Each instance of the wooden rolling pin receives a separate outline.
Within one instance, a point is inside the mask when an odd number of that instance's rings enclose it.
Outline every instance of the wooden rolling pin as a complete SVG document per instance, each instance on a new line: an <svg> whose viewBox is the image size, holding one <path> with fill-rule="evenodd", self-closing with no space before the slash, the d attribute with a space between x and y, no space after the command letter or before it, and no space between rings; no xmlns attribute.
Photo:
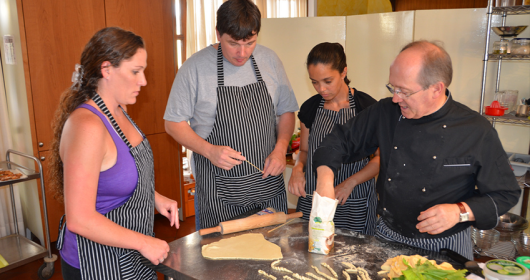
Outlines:
<svg viewBox="0 0 530 280"><path fill-rule="evenodd" d="M277 213L258 216L251 216L246 218L230 221L221 222L219 226L210 228L204 229L199 230L199 234L202 235L218 232L225 234L243 231L253 229L274 225L285 223L288 219L302 217L303 213L302 212L298 212L290 214L286 214L283 212L277 212Z"/></svg>

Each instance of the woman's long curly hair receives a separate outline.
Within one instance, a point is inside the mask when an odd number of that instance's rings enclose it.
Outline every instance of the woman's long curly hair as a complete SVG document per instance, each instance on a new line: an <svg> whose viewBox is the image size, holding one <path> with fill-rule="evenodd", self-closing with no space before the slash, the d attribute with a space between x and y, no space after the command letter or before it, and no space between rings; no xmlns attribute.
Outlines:
<svg viewBox="0 0 530 280"><path fill-rule="evenodd" d="M59 151L64 124L72 112L79 106L93 97L97 90L99 80L103 77L101 71L102 62L109 61L113 67L118 67L122 61L132 58L140 47L145 49L144 43L142 38L132 32L124 30L118 27L107 27L99 31L92 37L83 50L80 63L82 67L79 74L78 82L74 82L72 86L63 92L61 96L59 105L55 113L53 124L54 137L52 141L52 150L49 163L49 173L51 181L51 186L55 191L55 197L59 200L63 200L64 196L64 190L63 163L60 157Z"/></svg>

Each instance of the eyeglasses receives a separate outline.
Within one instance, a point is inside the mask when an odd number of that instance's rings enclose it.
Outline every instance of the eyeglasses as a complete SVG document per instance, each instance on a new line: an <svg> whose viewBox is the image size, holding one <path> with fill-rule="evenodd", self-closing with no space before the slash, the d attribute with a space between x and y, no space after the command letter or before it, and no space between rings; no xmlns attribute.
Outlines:
<svg viewBox="0 0 530 280"><path fill-rule="evenodd" d="M392 94L396 94L401 98L406 99L404 98L408 98L412 95L421 91L425 90L426 89L421 89L415 92L409 93L402 92L400 89L396 89L394 86L389 83L386 86L386 87Z"/></svg>

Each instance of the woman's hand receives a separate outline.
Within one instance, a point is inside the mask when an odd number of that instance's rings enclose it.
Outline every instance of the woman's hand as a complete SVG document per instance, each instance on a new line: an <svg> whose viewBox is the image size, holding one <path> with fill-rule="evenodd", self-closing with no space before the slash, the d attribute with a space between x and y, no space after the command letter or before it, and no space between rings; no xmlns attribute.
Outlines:
<svg viewBox="0 0 530 280"><path fill-rule="evenodd" d="M171 226L175 225L178 230L179 226L178 207L178 203L175 201L159 194L158 192L155 192L155 207L158 212L169 219L170 221L170 226Z"/></svg>
<svg viewBox="0 0 530 280"><path fill-rule="evenodd" d="M288 184L288 189L290 193L299 197L301 196L305 198L306 196L305 187L306 183L305 174L303 171L298 170L294 167Z"/></svg>
<svg viewBox="0 0 530 280"><path fill-rule="evenodd" d="M347 179L335 187L335 193L336 199L340 201L338 202L342 205L344 205L356 185L357 185L355 181L350 179Z"/></svg>
<svg viewBox="0 0 530 280"><path fill-rule="evenodd" d="M161 263L167 258L169 251L170 247L166 241L149 236L144 236L144 238L140 249L138 250L140 253L142 255L155 265Z"/></svg>

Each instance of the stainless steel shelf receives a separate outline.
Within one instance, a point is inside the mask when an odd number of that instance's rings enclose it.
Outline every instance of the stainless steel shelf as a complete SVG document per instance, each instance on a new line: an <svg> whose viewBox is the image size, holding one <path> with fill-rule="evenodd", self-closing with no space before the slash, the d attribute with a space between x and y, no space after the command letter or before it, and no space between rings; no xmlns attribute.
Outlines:
<svg viewBox="0 0 530 280"><path fill-rule="evenodd" d="M508 114L503 116L491 116L483 114L483 116L493 123L507 124L516 125L526 126L530 126L530 120L527 118L520 117L516 117L512 114Z"/></svg>
<svg viewBox="0 0 530 280"><path fill-rule="evenodd" d="M10 235L0 238L0 254L5 258L9 265L0 269L0 273L21 266L38 259L45 257L48 253L47 249L22 236L17 234Z"/></svg>
<svg viewBox="0 0 530 280"><path fill-rule="evenodd" d="M42 164L37 158L14 150L9 149L6 153L6 161L0 162L0 167L4 170L13 170L24 174L21 178L14 180L0 181L0 187L7 185L9 186L14 224L18 225L14 194L13 185L21 182L39 179L41 188L45 230L45 241L46 247L37 244L19 234L18 226L15 227L15 234L0 238L0 254L9 262L7 266L0 268L0 273L7 271L38 259L44 257L44 263L37 272L40 279L50 279L54 273L54 263L57 259L56 255L51 253L51 248L49 231L48 218L46 207L46 193L44 183ZM14 155L33 160L39 171L14 163L11 158Z"/></svg>
<svg viewBox="0 0 530 280"><path fill-rule="evenodd" d="M12 162L2 161L0 163L0 170L15 169L17 169L22 173L28 177L26 177L14 180L2 181L0 181L0 187L14 184L35 179L40 179L40 174L34 170L28 168L17 164Z"/></svg>
<svg viewBox="0 0 530 280"><path fill-rule="evenodd" d="M530 14L530 5L521 6L523 5L518 5L518 6L498 7L494 7L492 13L492 14L501 15L505 13L508 15L513 15Z"/></svg>
<svg viewBox="0 0 530 280"><path fill-rule="evenodd" d="M526 54L494 54L490 53L488 56L488 61L508 60L530 60L530 55Z"/></svg>

